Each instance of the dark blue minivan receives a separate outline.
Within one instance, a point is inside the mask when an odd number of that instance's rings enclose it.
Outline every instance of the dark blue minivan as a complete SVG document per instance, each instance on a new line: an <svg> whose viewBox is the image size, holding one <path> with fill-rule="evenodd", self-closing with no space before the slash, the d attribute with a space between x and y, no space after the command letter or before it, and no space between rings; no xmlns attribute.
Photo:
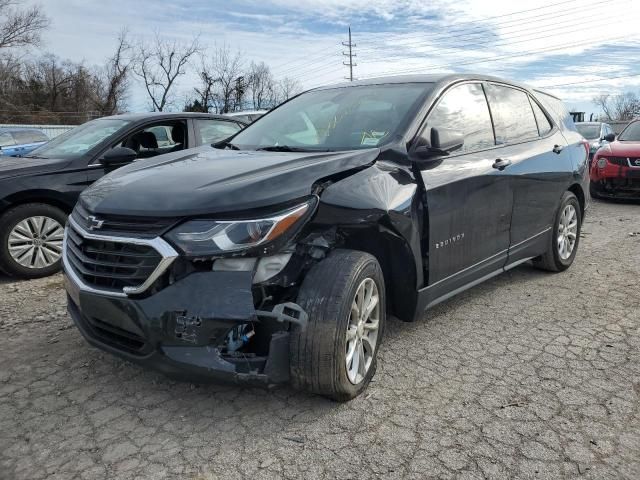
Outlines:
<svg viewBox="0 0 640 480"><path fill-rule="evenodd" d="M49 141L49 137L40 130L33 128L20 128L0 129L0 156L19 156L27 154L39 146Z"/></svg>

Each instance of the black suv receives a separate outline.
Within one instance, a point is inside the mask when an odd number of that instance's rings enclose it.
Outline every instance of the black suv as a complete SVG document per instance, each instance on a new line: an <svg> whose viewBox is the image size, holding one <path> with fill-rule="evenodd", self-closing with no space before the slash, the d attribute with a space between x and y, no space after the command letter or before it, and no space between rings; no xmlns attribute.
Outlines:
<svg viewBox="0 0 640 480"><path fill-rule="evenodd" d="M69 312L87 341L101 349L180 378L209 379L270 384L290 382L296 387L344 401L361 393L373 375L388 313L408 322L420 318L424 310L473 285L529 260L544 269L557 272L569 268L576 255L588 191L587 149L560 99L496 78L457 75L382 78L316 89L299 95L269 113L215 149L162 157L125 167L103 178L83 193L66 230L64 266Z"/></svg>
<svg viewBox="0 0 640 480"><path fill-rule="evenodd" d="M88 122L62 135L19 158L3 158L0 162L0 269L13 276L32 278L49 275L59 270L62 247L63 227L82 190L106 173L133 160L146 158L220 141L238 132L245 124L241 121L216 115L181 113L145 113L141 114L126 114L103 118Z"/></svg>

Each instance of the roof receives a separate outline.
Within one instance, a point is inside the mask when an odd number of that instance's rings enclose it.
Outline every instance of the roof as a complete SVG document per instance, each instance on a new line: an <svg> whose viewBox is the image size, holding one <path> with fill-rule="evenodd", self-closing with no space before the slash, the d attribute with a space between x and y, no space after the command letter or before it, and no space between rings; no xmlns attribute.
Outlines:
<svg viewBox="0 0 640 480"><path fill-rule="evenodd" d="M248 115L263 114L268 113L268 110L243 110L245 111L230 112L224 115L233 117L243 115Z"/></svg>
<svg viewBox="0 0 640 480"><path fill-rule="evenodd" d="M197 118L220 119L230 119L230 117L223 115L205 113L189 112L130 112L111 116L104 117L100 117L104 119L123 119L133 121L148 119L172 119L177 117L182 118Z"/></svg>
<svg viewBox="0 0 640 480"><path fill-rule="evenodd" d="M469 80L501 82L525 89L531 92L538 92L560 100L558 97L546 91L523 84L519 82L492 76L479 74L415 74L411 75L403 75L376 77L350 82L343 82L331 85L318 87L311 90L321 90L335 88L354 86L390 84L415 83L432 83L449 84L461 81Z"/></svg>

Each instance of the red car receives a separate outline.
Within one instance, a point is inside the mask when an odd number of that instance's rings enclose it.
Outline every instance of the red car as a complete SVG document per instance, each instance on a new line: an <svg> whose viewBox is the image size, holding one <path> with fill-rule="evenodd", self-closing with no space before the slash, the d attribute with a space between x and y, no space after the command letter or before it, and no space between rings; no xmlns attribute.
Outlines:
<svg viewBox="0 0 640 480"><path fill-rule="evenodd" d="M591 164L590 175L590 189L592 197L640 198L640 120L634 120L628 124L615 141L603 146L597 151Z"/></svg>

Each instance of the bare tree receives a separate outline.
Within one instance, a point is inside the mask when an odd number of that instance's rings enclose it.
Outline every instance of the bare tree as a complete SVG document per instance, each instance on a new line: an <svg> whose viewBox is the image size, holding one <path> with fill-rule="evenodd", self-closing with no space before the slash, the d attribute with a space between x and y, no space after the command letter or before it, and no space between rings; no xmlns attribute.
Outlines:
<svg viewBox="0 0 640 480"><path fill-rule="evenodd" d="M285 77L278 82L278 88L277 103L281 103L296 95L301 92L302 88L298 81L289 77Z"/></svg>
<svg viewBox="0 0 640 480"><path fill-rule="evenodd" d="M276 101L276 84L269 68L264 62L258 64L251 62L247 78L247 86L250 91L253 108L258 110L273 107Z"/></svg>
<svg viewBox="0 0 640 480"><path fill-rule="evenodd" d="M38 44L40 40L40 36L42 31L49 26L49 20L45 15L39 6L22 9L15 7L19 2L15 0L0 0L0 49L5 48L18 47Z"/></svg>
<svg viewBox="0 0 640 480"><path fill-rule="evenodd" d="M607 120L631 120L640 114L640 100L636 94L632 92L627 92L620 95L614 95L604 94L593 97L592 102L601 108Z"/></svg>
<svg viewBox="0 0 640 480"><path fill-rule="evenodd" d="M96 109L100 115L112 115L120 111L123 105L129 84L130 73L132 66L132 57L131 59L132 47L128 40L128 31L124 28L119 34L117 47L113 56L107 60L105 67L96 72L94 78L94 91L93 100Z"/></svg>
<svg viewBox="0 0 640 480"><path fill-rule="evenodd" d="M221 47L216 48L209 62L203 61L203 70L216 87L211 98L216 112L221 113L226 113L234 110L242 100L246 88L244 80L238 80L243 76L244 62L239 51L232 53L228 46L224 45ZM242 90L242 95L239 95L238 89ZM201 73L201 79L204 77Z"/></svg>
<svg viewBox="0 0 640 480"><path fill-rule="evenodd" d="M157 31L153 41L150 45L142 41L138 46L138 52L134 70L142 79L155 111L163 111L172 101L173 88L179 76L184 75L190 58L201 50L198 37L194 38L190 44L183 44L174 40L170 41L161 38Z"/></svg>
<svg viewBox="0 0 640 480"><path fill-rule="evenodd" d="M200 66L198 70L198 74L200 81L200 85L194 88L198 98L190 102L186 102L185 108L189 109L186 111L199 111L208 112L213 108L216 114L218 111L218 104L215 91L217 80L213 73L210 72L207 63L207 59L205 53L200 53Z"/></svg>

